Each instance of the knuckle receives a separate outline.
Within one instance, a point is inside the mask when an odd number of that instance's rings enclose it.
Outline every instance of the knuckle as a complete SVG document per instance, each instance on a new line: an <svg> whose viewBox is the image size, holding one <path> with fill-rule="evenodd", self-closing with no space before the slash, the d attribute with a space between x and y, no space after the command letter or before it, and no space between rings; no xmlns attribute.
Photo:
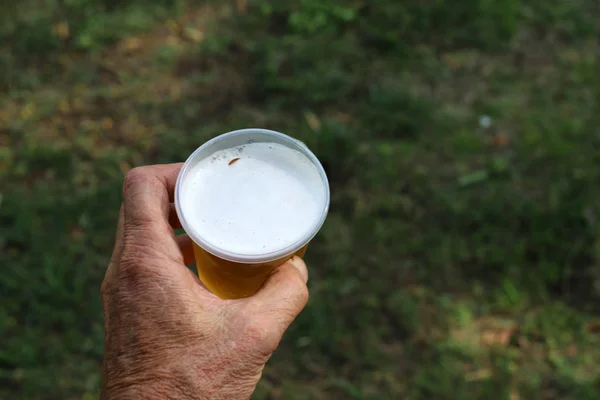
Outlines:
<svg viewBox="0 0 600 400"><path fill-rule="evenodd" d="M126 235L124 238L123 249L121 256L120 264L121 268L134 268L141 264L145 262L151 249L151 246L145 245L142 240L135 238L133 240Z"/></svg>
<svg viewBox="0 0 600 400"><path fill-rule="evenodd" d="M129 272L129 270L135 270L139 269L144 262L144 258L137 255L137 254L130 252L124 252L121 258L119 265L119 275L121 275L123 271Z"/></svg>
<svg viewBox="0 0 600 400"><path fill-rule="evenodd" d="M258 353L257 355L264 357L268 357L274 351L278 344L280 339L276 332L271 329L269 329L268 324L264 324L257 320L249 320L246 325L243 331L243 342L254 352Z"/></svg>
<svg viewBox="0 0 600 400"><path fill-rule="evenodd" d="M128 255L124 253L120 263L118 275L117 276L118 284L137 284L151 278L156 275L160 275L160 269L154 267L148 258L134 254L130 254Z"/></svg>
<svg viewBox="0 0 600 400"><path fill-rule="evenodd" d="M136 167L130 170L129 170L125 176L123 183L123 187L124 191L125 191L138 183L143 173L142 167Z"/></svg>
<svg viewBox="0 0 600 400"><path fill-rule="evenodd" d="M110 285L107 279L105 278L102 282L100 287L100 291L101 299L105 302L108 298L110 294Z"/></svg>
<svg viewBox="0 0 600 400"><path fill-rule="evenodd" d="M162 231L168 228L168 222L163 221L160 217L152 213L135 213L135 215L129 215L127 211L126 212L127 218L125 223L124 232L124 240L137 241L137 238L148 240L148 233L159 229L161 234L166 233Z"/></svg>
<svg viewBox="0 0 600 400"><path fill-rule="evenodd" d="M162 260L165 256L165 252L162 244L157 242L148 232L150 231L142 226L135 227L130 225L124 234L123 240L122 251L120 261L121 266L132 267L156 263L157 260Z"/></svg>
<svg viewBox="0 0 600 400"><path fill-rule="evenodd" d="M309 299L309 292L308 288L304 282L301 282L301 285L298 285L298 288L296 293L296 297L298 305L302 308L306 305Z"/></svg>
<svg viewBox="0 0 600 400"><path fill-rule="evenodd" d="M136 167L128 171L124 179L123 186L123 193L127 193L131 189L149 180L149 176L147 167Z"/></svg>
<svg viewBox="0 0 600 400"><path fill-rule="evenodd" d="M134 285L144 280L144 272L142 267L142 263L139 262L139 260L132 258L123 258L121 261L118 275L117 276L117 284L120 288L125 282L125 286L129 286L130 283Z"/></svg>
<svg viewBox="0 0 600 400"><path fill-rule="evenodd" d="M258 321L251 319L246 324L244 331L244 336L253 341L258 342L263 342L269 338L269 334L264 324L263 324Z"/></svg>
<svg viewBox="0 0 600 400"><path fill-rule="evenodd" d="M163 278L165 275L164 269L161 264L168 261L160 251L158 246L151 241L145 239L139 235L132 235L134 236L125 235L123 243L123 250L120 260L118 278L131 282L138 282L147 279Z"/></svg>
<svg viewBox="0 0 600 400"><path fill-rule="evenodd" d="M290 289L286 297L286 301L283 303L288 303L289 307L298 313L307 303L309 298L309 294L308 287L299 273L295 273L293 279L293 281L290 286Z"/></svg>
<svg viewBox="0 0 600 400"><path fill-rule="evenodd" d="M116 280L116 292L121 295L124 293L136 293L145 291L145 288L152 279L152 274L141 264L139 262L123 260Z"/></svg>

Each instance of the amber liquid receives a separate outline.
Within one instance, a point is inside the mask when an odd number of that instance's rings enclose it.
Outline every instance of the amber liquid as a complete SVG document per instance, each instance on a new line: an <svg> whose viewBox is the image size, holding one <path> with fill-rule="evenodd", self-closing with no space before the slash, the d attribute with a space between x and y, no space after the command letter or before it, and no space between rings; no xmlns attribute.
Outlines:
<svg viewBox="0 0 600 400"><path fill-rule="evenodd" d="M199 278L206 287L213 293L223 299L237 299L251 296L257 292L263 285L272 271L277 267L283 264L295 255L303 257L306 251L308 244L295 253L274 261L266 263L252 264L237 263L221 259L207 252L200 247L194 244L194 251Z"/></svg>

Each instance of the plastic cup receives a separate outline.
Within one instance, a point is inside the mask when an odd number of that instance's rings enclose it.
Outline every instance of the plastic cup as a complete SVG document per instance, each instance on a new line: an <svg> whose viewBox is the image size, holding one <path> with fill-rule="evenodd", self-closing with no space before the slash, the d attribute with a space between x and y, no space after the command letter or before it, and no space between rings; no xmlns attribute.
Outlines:
<svg viewBox="0 0 600 400"><path fill-rule="evenodd" d="M305 144L280 132L262 129L243 129L220 135L203 144L186 160L179 174L175 190L175 204L178 216L184 229L194 243L194 254L199 277L202 282L211 292L224 299L244 298L255 294L262 286L272 271L296 255L303 257L310 242L323 225L328 212L330 197L328 180L321 163ZM191 184L190 171L200 162L211 156L218 151L245 145L251 143L275 143L297 151L315 166L320 176L324 193L318 194L323 203L319 205L321 213L310 231L306 233L298 240L281 248L269 249L269 253L262 253L257 249L247 253L235 253L220 247L196 229L189 211L187 216L181 201L186 185Z"/></svg>

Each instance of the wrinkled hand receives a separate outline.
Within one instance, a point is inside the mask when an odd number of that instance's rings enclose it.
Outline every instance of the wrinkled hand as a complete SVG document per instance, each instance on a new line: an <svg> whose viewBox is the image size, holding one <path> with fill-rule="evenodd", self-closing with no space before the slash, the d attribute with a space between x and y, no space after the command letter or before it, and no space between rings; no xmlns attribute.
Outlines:
<svg viewBox="0 0 600 400"><path fill-rule="evenodd" d="M238 300L223 300L209 292L185 265L193 262L191 240L185 235L175 237L173 228L180 228L172 203L174 187L181 164L139 167L129 172L124 182L123 198L114 252L101 288L105 318L105 346L104 375L101 394L102 400L131 399L226 399L231 400L248 399L254 390L265 364L278 345L284 332L306 304L308 294L306 283L308 275L305 263L297 257L275 270L260 291L252 297Z"/></svg>

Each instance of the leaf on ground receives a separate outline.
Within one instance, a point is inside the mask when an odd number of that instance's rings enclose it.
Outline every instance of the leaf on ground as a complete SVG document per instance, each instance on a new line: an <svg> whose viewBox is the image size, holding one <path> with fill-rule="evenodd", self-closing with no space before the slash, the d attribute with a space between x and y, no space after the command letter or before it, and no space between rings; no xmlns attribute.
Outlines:
<svg viewBox="0 0 600 400"><path fill-rule="evenodd" d="M319 118L312 112L306 112L304 116L306 121L310 128L314 131L319 131L321 128L321 122Z"/></svg>
<svg viewBox="0 0 600 400"><path fill-rule="evenodd" d="M67 40L70 36L70 30L69 26L67 22L60 22L62 23L55 24L53 27L53 31L59 38L63 40Z"/></svg>

